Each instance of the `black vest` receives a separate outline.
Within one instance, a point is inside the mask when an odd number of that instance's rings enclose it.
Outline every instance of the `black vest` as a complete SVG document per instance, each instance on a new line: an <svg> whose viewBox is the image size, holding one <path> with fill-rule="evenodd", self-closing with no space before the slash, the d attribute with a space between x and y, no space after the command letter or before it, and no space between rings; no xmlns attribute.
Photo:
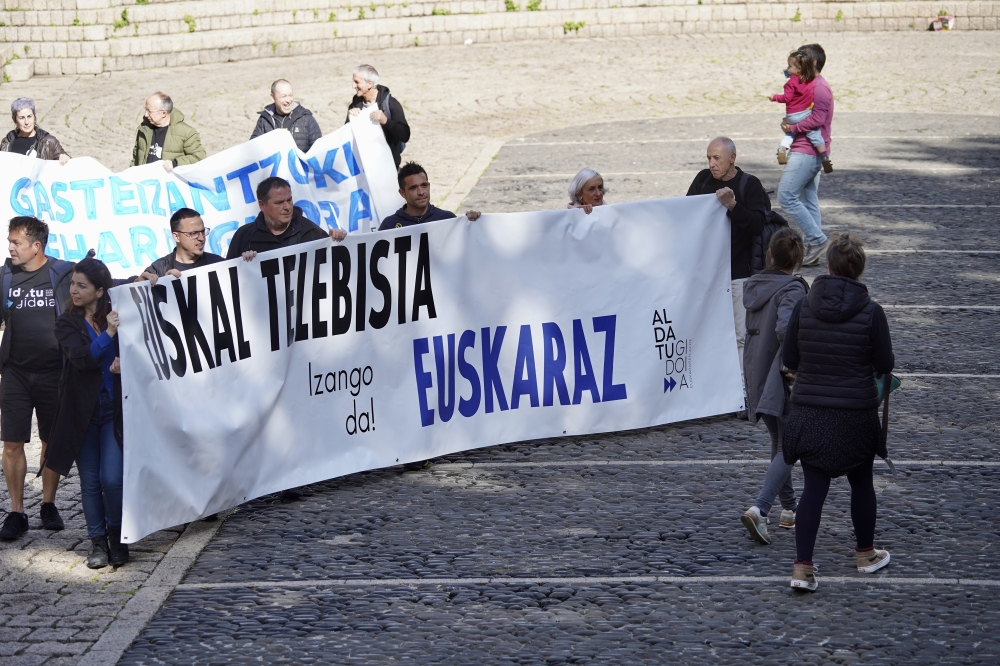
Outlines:
<svg viewBox="0 0 1000 666"><path fill-rule="evenodd" d="M809 294L801 303L798 336L799 362L791 399L796 404L839 409L875 409L879 405L877 388L873 378L872 320L876 305L869 297L863 284L843 277L823 276L816 280ZM847 295L853 303L838 299ZM816 310L825 314L822 318L818 316ZM838 307L843 314L837 317ZM831 285L833 289L822 289Z"/></svg>

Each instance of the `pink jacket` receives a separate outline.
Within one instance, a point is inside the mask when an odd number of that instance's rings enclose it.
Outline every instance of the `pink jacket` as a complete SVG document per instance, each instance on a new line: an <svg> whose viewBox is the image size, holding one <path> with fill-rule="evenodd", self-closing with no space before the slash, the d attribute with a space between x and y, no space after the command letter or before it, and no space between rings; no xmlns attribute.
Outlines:
<svg viewBox="0 0 1000 666"><path fill-rule="evenodd" d="M807 83L802 82L797 75L791 75L784 86L784 94L771 96L771 100L775 102L786 104L786 114L791 114L807 110L814 104L814 86L815 80Z"/></svg>
<svg viewBox="0 0 1000 666"><path fill-rule="evenodd" d="M803 121L791 126L791 131L795 137L790 151L816 155L820 155L807 139L805 133L816 128L820 129L827 147L827 155L831 154L831 128L834 112L834 98L828 83L822 76L818 76L814 81L814 105L812 114Z"/></svg>

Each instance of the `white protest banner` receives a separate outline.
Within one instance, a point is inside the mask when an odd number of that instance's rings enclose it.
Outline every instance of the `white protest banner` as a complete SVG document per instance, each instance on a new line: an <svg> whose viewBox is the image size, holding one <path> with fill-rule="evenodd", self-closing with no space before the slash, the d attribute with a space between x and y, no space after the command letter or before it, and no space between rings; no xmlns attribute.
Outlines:
<svg viewBox="0 0 1000 666"><path fill-rule="evenodd" d="M114 306L121 316L120 337L124 396L124 536L130 543L158 529L193 520L265 494L347 474L500 443L546 437L624 430L736 411L743 406L730 288L730 227L724 209L713 195L603 206L586 215L582 210L487 215L472 223L464 217L378 233L349 235L342 245L323 240L193 270L155 285L128 285L112 290Z"/></svg>
<svg viewBox="0 0 1000 666"><path fill-rule="evenodd" d="M115 277L135 276L156 259L170 252L175 244L169 230L169 216L181 207L197 209L211 230L205 251L225 256L232 235L240 225L253 221L260 211L255 196L256 185L266 177L281 176L291 183L295 205L301 207L305 216L324 228L339 227L348 231L369 231L402 206L393 159L380 128L367 119L355 118L349 124L319 139L305 155L297 149L289 131L277 130L211 156L196 164L176 167L169 174L159 162L140 166L115 174L91 158L75 158L65 165L7 152L0 153L0 220L22 215L36 216L49 224L50 232L47 255L78 262L93 247Z"/></svg>

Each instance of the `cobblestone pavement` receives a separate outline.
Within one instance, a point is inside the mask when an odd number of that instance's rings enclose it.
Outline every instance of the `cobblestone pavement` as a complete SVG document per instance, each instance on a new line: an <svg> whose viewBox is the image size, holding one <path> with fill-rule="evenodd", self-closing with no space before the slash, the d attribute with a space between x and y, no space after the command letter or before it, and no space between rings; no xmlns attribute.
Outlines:
<svg viewBox="0 0 1000 666"><path fill-rule="evenodd" d="M481 152L508 140L542 131L597 122L633 120L682 115L705 117L726 113L768 112L778 116L784 109L764 97L780 91L787 52L801 44L819 40L830 53L824 74L837 92L837 111L875 111L885 114L924 112L996 114L1000 104L1000 71L996 32L915 33L679 36L605 40L580 39L387 50L300 57L74 77L36 77L25 83L0 86L6 98L27 93L38 101L40 125L57 135L71 155L91 155L117 171L127 166L145 98L156 89L166 90L198 130L210 155L249 138L274 78L291 79L298 96L327 132L341 124L351 95L350 73L359 62L372 62L405 110L413 132L404 157L421 163L430 171L437 201L444 201ZM459 196L446 199L457 207Z"/></svg>
<svg viewBox="0 0 1000 666"><path fill-rule="evenodd" d="M737 516L752 500L764 473L767 433L745 423L721 418L609 435L519 443L451 456L420 472L378 471L315 485L301 504L256 501L238 510L123 661L127 663L480 661L521 662L934 661L997 662L996 548L998 381L995 334L1000 296L1000 242L996 237L1000 127L994 33L945 35L820 35L832 56L826 72L838 95L834 174L822 181L825 227L858 229L874 249L867 278L874 296L889 306L900 372L991 376L908 376L894 403L893 449L901 477L880 476L879 542L894 552L887 583L853 582L847 494L842 481L832 491L816 555L822 566L820 594L795 598L786 588L794 535L780 531L772 547L758 547L744 535ZM114 168L124 168L143 99L153 88L164 87L199 127L211 152L248 137L270 80L286 75L325 128L338 124L354 62L371 58L405 104L416 134L405 156L423 161L434 176L438 201L462 179L478 154L498 139L512 139L467 198L467 206L496 212L563 206L569 176L586 163L606 174L612 202L681 194L701 162L705 139L727 132L738 141L741 162L773 188L780 174L773 160L780 109L757 95L776 89L788 38L763 35L722 40L714 37L485 45L342 55L302 82L306 60L295 58L91 78L33 79L24 87L2 86L7 95L32 94L46 126L76 154L92 154ZM25 539L0 546L0 664L75 664L164 559L181 528L160 532L133 546L134 565L96 573L84 568L85 534L76 476L69 478L57 497L68 528L55 534L33 529ZM28 515L36 526L41 483L27 490ZM899 581L933 576L951 583Z"/></svg>
<svg viewBox="0 0 1000 666"><path fill-rule="evenodd" d="M752 503L763 477L769 443L764 429L725 416L629 432L516 443L442 457L423 470L385 469L316 484L299 505L251 502L233 514L121 663L469 663L996 663L1000 656L997 554L1000 465L996 458L1000 381L996 337L1000 291L1000 249L993 231L1000 206L1000 153L987 149L1000 139L1000 119L982 116L878 116L846 113L838 115L834 174L821 181L826 230L855 228L874 251L866 278L874 296L887 305L903 387L894 397L890 449L899 469L896 478L879 464L876 479L880 514L875 541L892 552L894 562L876 576L861 576L854 567L848 491L842 479L833 486L817 542L820 591L803 597L788 589L795 535L772 524L773 546L756 545L741 526L738 515ZM505 146L468 199L473 208L515 210L561 206L565 183L579 165L589 164L606 173L612 201L680 194L700 165L704 139L721 132L735 135L744 166L775 186L773 117L749 115L602 124L533 135ZM654 141L627 143L636 135Z"/></svg>

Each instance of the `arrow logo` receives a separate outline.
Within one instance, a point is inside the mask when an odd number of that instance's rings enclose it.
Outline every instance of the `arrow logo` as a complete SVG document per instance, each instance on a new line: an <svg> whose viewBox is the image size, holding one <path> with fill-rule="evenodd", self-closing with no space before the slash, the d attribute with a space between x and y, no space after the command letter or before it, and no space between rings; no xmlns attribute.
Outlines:
<svg viewBox="0 0 1000 666"><path fill-rule="evenodd" d="M673 390L677 383L672 377L664 378L664 387L663 392L666 393Z"/></svg>

